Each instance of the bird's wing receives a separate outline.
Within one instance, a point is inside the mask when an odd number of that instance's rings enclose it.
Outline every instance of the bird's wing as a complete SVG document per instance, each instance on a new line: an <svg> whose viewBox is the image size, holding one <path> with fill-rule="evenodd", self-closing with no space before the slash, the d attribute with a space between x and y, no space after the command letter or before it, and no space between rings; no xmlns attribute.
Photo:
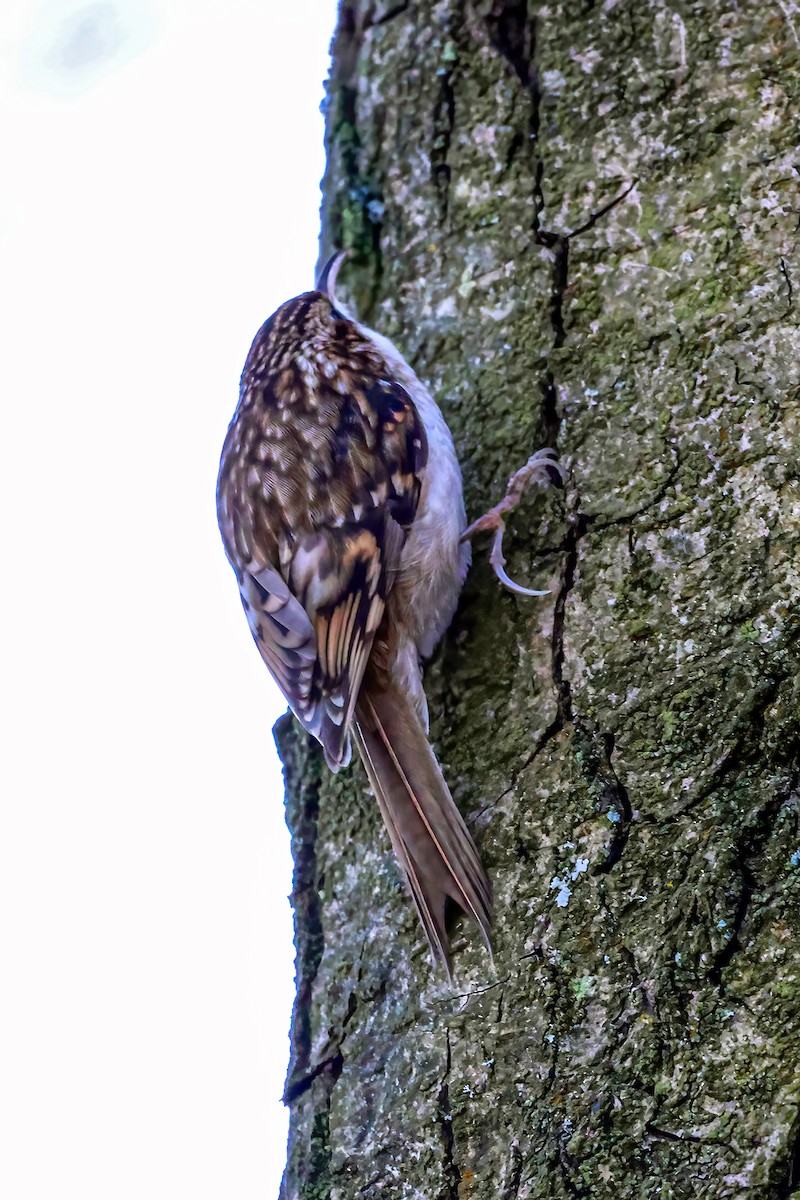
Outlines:
<svg viewBox="0 0 800 1200"><path fill-rule="evenodd" d="M240 594L252 635L265 663L292 709L310 733L319 734L319 725L313 693L317 654L314 628L308 615L291 592L278 571L269 566L255 572L243 571L240 581Z"/></svg>
<svg viewBox="0 0 800 1200"><path fill-rule="evenodd" d="M302 539L291 559L289 585L274 567L243 573L239 589L252 634L263 659L298 719L322 743L329 766L336 771L349 761L349 729L364 670L384 612L387 583L392 568L397 563L404 536L402 529L386 511L374 509L360 521L334 529L323 529Z"/></svg>
<svg viewBox="0 0 800 1200"><path fill-rule="evenodd" d="M239 579L242 598L252 633L264 660L301 723L322 742L328 764L335 770L349 761L349 728L358 692L405 536L416 510L428 447L419 415L407 391L392 378L385 363L362 338L363 347L343 345L339 377L319 378L312 404L301 403L303 378L288 368L266 380L245 364L243 398L223 452L218 493L222 535ZM343 319L344 337L357 327Z"/></svg>
<svg viewBox="0 0 800 1200"><path fill-rule="evenodd" d="M400 527L385 510L374 509L357 521L335 529L325 529L306 537L292 559L290 579L292 591L313 625L315 656L308 712L297 712L302 722L321 741L328 764L334 771L349 761L350 748L348 735L355 704L376 633L382 621L391 572L397 562L404 535Z"/></svg>

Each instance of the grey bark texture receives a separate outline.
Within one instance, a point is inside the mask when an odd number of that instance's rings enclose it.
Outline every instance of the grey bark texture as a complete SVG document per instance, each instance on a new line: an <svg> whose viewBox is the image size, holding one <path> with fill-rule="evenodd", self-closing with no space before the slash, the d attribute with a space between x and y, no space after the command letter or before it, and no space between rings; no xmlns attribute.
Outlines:
<svg viewBox="0 0 800 1200"><path fill-rule="evenodd" d="M296 863L297 992L287 1093L292 1125L283 1200L526 1200L735 1197L781 1200L800 1194L800 825L798 817L798 600L800 368L798 218L800 207L800 13L793 3L632 0L530 6L525 0L350 0L341 5L327 105L328 169L324 185L323 246L353 248L341 279L359 313L397 343L440 401L460 452L470 519L501 498L508 476L539 446L556 446L569 475L565 491L524 501L506 536L510 574L553 595L537 602L501 592L479 547L457 619L426 674L435 749L491 875L495 892L494 966L467 923L456 931L455 995L435 971L360 767L329 775L318 751L288 718L277 725Z"/></svg>

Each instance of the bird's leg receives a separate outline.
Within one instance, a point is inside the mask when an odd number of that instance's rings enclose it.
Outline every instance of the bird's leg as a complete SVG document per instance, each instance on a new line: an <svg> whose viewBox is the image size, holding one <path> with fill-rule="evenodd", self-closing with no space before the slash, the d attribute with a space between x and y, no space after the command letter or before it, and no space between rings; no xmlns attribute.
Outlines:
<svg viewBox="0 0 800 1200"><path fill-rule="evenodd" d="M525 465L510 477L506 493L500 502L470 525L461 536L462 542L472 539L475 534L485 531L495 531L489 558L490 563L502 585L513 593L529 596L542 596L550 593L526 588L513 581L505 571L505 560L502 550L506 515L514 510L527 490L535 484L544 489L551 485L563 486L563 472L552 449L543 449L533 454Z"/></svg>

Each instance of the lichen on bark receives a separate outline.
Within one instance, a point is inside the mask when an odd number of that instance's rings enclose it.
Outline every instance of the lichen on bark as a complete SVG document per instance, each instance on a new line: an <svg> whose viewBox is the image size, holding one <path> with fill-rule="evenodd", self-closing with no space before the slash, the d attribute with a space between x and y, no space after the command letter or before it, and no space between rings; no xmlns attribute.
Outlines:
<svg viewBox="0 0 800 1200"><path fill-rule="evenodd" d="M361 314L397 342L438 397L457 442L472 516L500 498L508 475L539 445L555 445L569 474L563 496L527 500L507 536L511 573L553 593L541 603L501 594L479 550L455 623L426 674L436 751L493 879L496 901L495 966L468 930L456 957L457 995L434 972L361 770L328 775L317 751L287 718L278 728L294 844L298 990L287 1092L292 1124L283 1200L393 1197L426 1200L740 1197L786 1200L800 1189L800 823L798 817L798 605L800 351L797 235L800 187L800 17L791 5L623 2L529 5L523 0L361 0L341 4L327 106L329 164L324 185L323 244L353 249L344 282Z"/></svg>

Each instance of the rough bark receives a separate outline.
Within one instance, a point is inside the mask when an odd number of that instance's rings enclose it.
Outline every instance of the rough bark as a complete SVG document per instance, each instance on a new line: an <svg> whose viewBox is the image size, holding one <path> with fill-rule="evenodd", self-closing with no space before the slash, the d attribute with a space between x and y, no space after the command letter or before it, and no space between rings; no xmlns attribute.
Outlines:
<svg viewBox="0 0 800 1200"><path fill-rule="evenodd" d="M435 748L492 876L496 895L495 967L468 928L455 962L458 995L435 973L360 768L333 777L288 718L277 726L296 861L297 995L287 1096L292 1112L285 1200L397 1196L422 1200L749 1197L781 1200L800 1193L800 1073L798 735L799 356L800 14L793 3L621 2L530 5L524 0L352 0L341 6L327 106L329 165L324 187L324 245L354 248L344 279L360 312L399 344L438 397L458 442L471 517L501 497L508 474L541 445L556 446L570 475L565 493L525 502L507 537L510 573L553 594L538 602L500 592L479 549L455 624L427 673Z"/></svg>

